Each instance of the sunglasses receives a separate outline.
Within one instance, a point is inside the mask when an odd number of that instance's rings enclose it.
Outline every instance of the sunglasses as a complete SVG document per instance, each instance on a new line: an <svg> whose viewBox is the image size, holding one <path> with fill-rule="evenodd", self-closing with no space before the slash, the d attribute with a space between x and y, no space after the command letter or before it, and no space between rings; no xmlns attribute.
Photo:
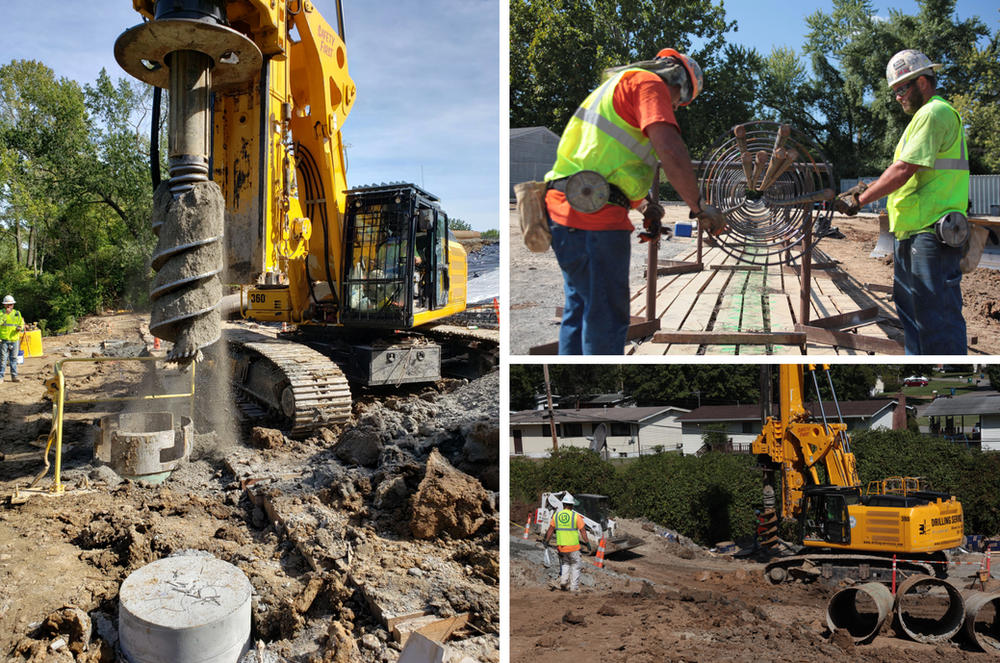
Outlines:
<svg viewBox="0 0 1000 663"><path fill-rule="evenodd" d="M916 78L905 85L901 87L894 91L894 93L897 98L901 98L905 96L910 90L916 81Z"/></svg>

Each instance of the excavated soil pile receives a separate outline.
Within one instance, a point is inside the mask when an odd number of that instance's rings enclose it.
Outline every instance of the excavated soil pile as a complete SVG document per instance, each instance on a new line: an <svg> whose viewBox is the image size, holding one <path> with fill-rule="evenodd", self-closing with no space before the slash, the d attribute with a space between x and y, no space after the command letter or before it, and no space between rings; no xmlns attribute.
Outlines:
<svg viewBox="0 0 1000 663"><path fill-rule="evenodd" d="M774 587L763 577L763 565L752 558L741 560L716 554L649 522L618 520L623 533L643 538L647 543L635 549L607 556L603 570L593 566L594 557L586 557L578 594L549 589L549 583L558 577L558 560L546 568L541 543L522 539L523 527L509 526L510 574L510 662L523 663L543 659L548 663L576 663L581 660L621 663L747 661L780 661L792 663L812 661L868 661L874 663L996 660L965 643L920 644L909 640L897 625L887 622L870 645L856 645L846 630L828 631L825 614L831 597L847 584L799 581ZM928 619L937 615L940 605L921 605Z"/></svg>
<svg viewBox="0 0 1000 663"><path fill-rule="evenodd" d="M0 507L0 655L11 661L113 661L116 641L119 585L132 571L182 549L203 550L242 569L252 584L253 642L262 641L270 660L395 662L409 634L417 630L481 661L499 661L499 521L496 492L499 474L498 373L471 382L452 381L388 398L365 397L355 404L352 421L304 440L289 440L273 429L254 429L232 434L202 429L207 418L201 409L221 410L233 406L205 397L195 412L199 427L191 459L159 486L120 478L109 467L93 465L90 426L97 406L79 406L68 414L62 474L67 490L61 498L35 496L25 504ZM103 335L142 338L141 318L117 316L85 335L47 339L46 357L26 363L26 380L5 393L0 409L0 427L13 422L0 441L0 495L6 496L41 470L41 451L29 443L47 430L52 406L40 398L55 358L96 354ZM88 393L107 395L135 391L146 377L141 369L109 362L86 367L75 363L74 384ZM345 462L341 446L350 442L354 450ZM441 499L465 491L462 503ZM211 372L204 361L198 376ZM429 538L415 538L414 527Z"/></svg>

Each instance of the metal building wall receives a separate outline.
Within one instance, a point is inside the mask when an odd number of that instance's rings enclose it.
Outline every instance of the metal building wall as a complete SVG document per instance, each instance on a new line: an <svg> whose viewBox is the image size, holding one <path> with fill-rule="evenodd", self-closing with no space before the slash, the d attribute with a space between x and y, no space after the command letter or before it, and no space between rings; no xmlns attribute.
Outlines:
<svg viewBox="0 0 1000 663"><path fill-rule="evenodd" d="M994 174L992 175L974 175L970 177L970 198L972 202L972 216L1000 216L1000 175Z"/></svg>
<svg viewBox="0 0 1000 663"><path fill-rule="evenodd" d="M970 177L970 199L972 203L971 215L976 216L1000 216L1000 174L992 174L990 175L974 175ZM876 213L886 209L886 197L864 207L863 211L870 213ZM844 192L857 184L859 179L845 179L840 181L840 191ZM879 178L875 176L860 178L870 184Z"/></svg>
<svg viewBox="0 0 1000 663"><path fill-rule="evenodd" d="M542 181L546 173L551 170L555 162L559 136L544 127L537 130L510 137L510 150L509 154L510 172L509 194L511 201L515 199L513 188L515 184L527 181Z"/></svg>

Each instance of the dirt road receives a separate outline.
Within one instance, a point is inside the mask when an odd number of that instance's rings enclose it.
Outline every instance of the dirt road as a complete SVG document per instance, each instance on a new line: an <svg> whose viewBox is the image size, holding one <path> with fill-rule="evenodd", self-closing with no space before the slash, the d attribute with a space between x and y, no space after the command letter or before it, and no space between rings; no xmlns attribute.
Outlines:
<svg viewBox="0 0 1000 663"><path fill-rule="evenodd" d="M526 249L521 238L515 211L511 210L509 227L510 293L511 306L510 351L512 355L527 354L531 347L556 341L558 337L558 322L553 311L563 304L562 276L552 251L535 255ZM892 257L874 259L869 257L878 238L878 219L874 216L847 217L835 214L832 223L847 236L844 240L825 238L818 243L817 247L840 263L839 268L849 274L852 282L891 286L893 282ZM979 269L963 278L962 289L967 332L970 339L977 339L969 348L969 354L988 355L1000 354L1000 270ZM630 288L634 297L638 288L644 286L647 244L640 244L634 235L632 257L630 263ZM683 238L660 241L659 259L670 259L691 248L694 240ZM679 206L666 206L665 226L673 227L675 222L687 220L686 208ZM641 216L633 211L632 219L637 228L641 228ZM889 301L892 308L890 295L874 295Z"/></svg>
<svg viewBox="0 0 1000 663"><path fill-rule="evenodd" d="M996 660L991 656L962 643L922 644L908 639L892 624L886 623L872 643L858 646L843 629L832 635L825 624L828 601L842 587L820 581L807 584L799 582L772 586L763 578L763 565L753 560L739 560L657 536L655 526L627 520L621 522L625 532L646 539L646 545L607 558L604 570L592 566L594 558L586 557L580 593L574 594L548 589L548 581L558 576L558 564L544 568L540 543L520 539L523 529L511 528L509 542L511 553L510 663L525 663L542 659L549 663L576 663L582 660L621 663L747 661L866 661L875 663ZM928 617L940 617L931 608Z"/></svg>
<svg viewBox="0 0 1000 663"><path fill-rule="evenodd" d="M194 447L191 459L159 486L125 479L93 460L93 421L107 405L71 405L67 418L61 478L67 490L63 496L34 496L25 505L0 504L0 656L11 661L113 661L120 584L130 573L148 563L184 549L204 550L240 568L253 584L252 635L271 653L292 661L348 660L392 662L402 647L384 619L401 613L427 612L431 621L468 615L468 625L458 627L448 644L484 661L499 661L499 535L496 507L499 484L498 373L471 382L453 381L386 394L356 393L352 421L305 440L291 441L272 429L224 425L235 409L230 401L203 389L214 370L209 360L200 364ZM42 451L31 443L49 434L53 405L42 398L55 361L150 343L144 316L129 314L88 318L77 333L43 339L45 355L22 364L22 382L0 384L0 495L4 500L43 469ZM67 381L75 398L134 394L148 377L146 369L122 361L96 364L66 364ZM89 621L86 639L53 613L68 605ZM40 485L52 485L52 470Z"/></svg>

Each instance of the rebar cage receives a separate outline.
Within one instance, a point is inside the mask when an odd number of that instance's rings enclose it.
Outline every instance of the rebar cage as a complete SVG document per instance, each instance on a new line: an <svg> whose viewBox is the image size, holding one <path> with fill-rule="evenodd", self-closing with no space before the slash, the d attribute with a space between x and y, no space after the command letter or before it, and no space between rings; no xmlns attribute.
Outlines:
<svg viewBox="0 0 1000 663"><path fill-rule="evenodd" d="M347 192L345 235L346 256L341 293L342 308L340 319L342 323L362 323L367 326L387 328L408 327L413 325L415 289L419 298L420 268L417 258L415 238L419 219L438 213L437 198L413 184L391 183L378 186L356 188Z"/></svg>
<svg viewBox="0 0 1000 663"><path fill-rule="evenodd" d="M792 127L774 122L757 121L740 125L721 135L706 152L699 169L701 195L705 201L726 212L729 223L727 231L715 238L723 251L744 263L757 264L782 264L794 261L806 250L805 236L813 229L829 227L833 209L832 201L788 204L789 200L833 188L833 174L820 149L806 134ZM813 245L823 234L813 233ZM750 155L752 161L747 165L744 155ZM782 172L782 156L788 161Z"/></svg>

